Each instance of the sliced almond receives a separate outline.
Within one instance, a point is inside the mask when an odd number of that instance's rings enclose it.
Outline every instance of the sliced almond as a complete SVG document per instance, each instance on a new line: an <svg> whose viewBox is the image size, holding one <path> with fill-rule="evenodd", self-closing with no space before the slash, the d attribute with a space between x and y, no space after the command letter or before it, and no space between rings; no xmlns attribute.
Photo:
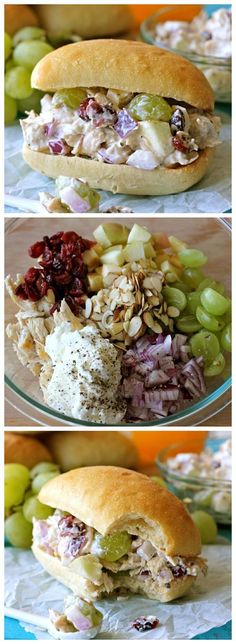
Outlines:
<svg viewBox="0 0 236 644"><path fill-rule="evenodd" d="M108 310L103 314L102 319L102 324L104 327L104 328L109 330L109 329L113 323L113 312L110 310Z"/></svg>
<svg viewBox="0 0 236 644"><path fill-rule="evenodd" d="M101 321L102 319L102 313L94 313L93 311L92 318L95 321Z"/></svg>
<svg viewBox="0 0 236 644"><path fill-rule="evenodd" d="M123 324L123 328L126 334L128 334L129 327L130 325L130 321L125 321Z"/></svg>
<svg viewBox="0 0 236 644"><path fill-rule="evenodd" d="M148 298L149 305L154 306L158 306L159 304L159 297L154 295L153 295Z"/></svg>
<svg viewBox="0 0 236 644"><path fill-rule="evenodd" d="M122 340L123 338L123 322L119 322L115 323L115 321L111 326L109 330L112 336L117 336L117 335L122 333L122 335L120 339Z"/></svg>
<svg viewBox="0 0 236 644"><path fill-rule="evenodd" d="M178 308L173 306L169 306L167 309L167 313L169 317L174 318L178 317L180 313L179 309Z"/></svg>
<svg viewBox="0 0 236 644"><path fill-rule="evenodd" d="M151 297L153 295L153 291L149 290L150 289L145 289L144 294L145 292L145 297L148 298L146 297Z"/></svg>
<svg viewBox="0 0 236 644"><path fill-rule="evenodd" d="M134 307L135 306L130 306L132 307L127 308L126 312L125 310L124 319L126 321L130 321L133 315Z"/></svg>
<svg viewBox="0 0 236 644"><path fill-rule="evenodd" d="M162 288L162 284L161 280L159 276L154 274L151 278L151 283L153 285L149 288L152 288L153 287L158 293L161 292Z"/></svg>
<svg viewBox="0 0 236 644"><path fill-rule="evenodd" d="M121 351L126 351L126 348L124 342L120 341L116 341L115 340L114 345L117 349L123 350Z"/></svg>
<svg viewBox="0 0 236 644"><path fill-rule="evenodd" d="M131 320L129 325L128 334L130 337L134 337L140 330L142 326L142 320L140 317L136 316L134 316Z"/></svg>
<svg viewBox="0 0 236 644"><path fill-rule="evenodd" d="M84 315L87 320L89 318L91 314L93 309L93 305L91 300L92 299L88 298L85 303Z"/></svg>
<svg viewBox="0 0 236 644"><path fill-rule="evenodd" d="M152 283L152 279L150 277L146 277L143 281L143 287L146 289L152 289L153 285Z"/></svg>
<svg viewBox="0 0 236 644"><path fill-rule="evenodd" d="M155 321L150 312L145 312L143 315L143 319L146 325L150 328L155 332L157 333L161 333L162 332L162 328L160 324L159 323Z"/></svg>

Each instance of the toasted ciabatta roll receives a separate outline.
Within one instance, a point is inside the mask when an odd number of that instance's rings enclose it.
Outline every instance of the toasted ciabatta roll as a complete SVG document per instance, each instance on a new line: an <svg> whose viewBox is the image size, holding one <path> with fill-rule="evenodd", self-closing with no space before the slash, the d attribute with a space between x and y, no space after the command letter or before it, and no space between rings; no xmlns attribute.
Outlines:
<svg viewBox="0 0 236 644"><path fill-rule="evenodd" d="M51 34L77 34L83 38L93 38L105 36L109 36L122 33L131 29L133 22L132 14L130 8L125 5L91 5L87 4L81 5L70 5L42 4L40 5L35 5L35 10L39 17L41 25Z"/></svg>
<svg viewBox="0 0 236 644"><path fill-rule="evenodd" d="M164 488L159 486L146 476L126 469L110 466L96 466L72 470L49 481L40 491L39 498L41 502L56 509L55 513L45 521L34 521L32 549L37 559L50 574L85 599L96 599L113 593L128 591L166 602L181 596L190 588L199 571L207 569L199 555L201 549L200 536L198 531L182 502Z"/></svg>
<svg viewBox="0 0 236 644"><path fill-rule="evenodd" d="M5 432L4 439L5 463L17 463L25 465L26 467L30 469L40 462L52 462L52 457L47 447L38 440L30 435L30 433L26 436L19 433Z"/></svg>
<svg viewBox="0 0 236 644"><path fill-rule="evenodd" d="M132 440L120 432L116 431L64 431L60 432L51 432L45 435L45 442L49 448L55 462L59 465L62 473L78 467L93 465L114 465L132 468L136 466L138 461L138 455L137 450Z"/></svg>
<svg viewBox="0 0 236 644"><path fill-rule="evenodd" d="M62 175L87 180L91 187L104 189L116 193L152 195L177 193L185 190L200 180L208 170L213 154L213 147L218 144L219 118L213 115L214 100L211 88L201 71L185 59L164 50L140 42L109 40L86 41L65 46L50 53L37 64L32 75L32 86L48 93L42 100L42 109L39 116L32 112L22 123L25 142L23 153L24 158L33 169L54 178Z"/></svg>

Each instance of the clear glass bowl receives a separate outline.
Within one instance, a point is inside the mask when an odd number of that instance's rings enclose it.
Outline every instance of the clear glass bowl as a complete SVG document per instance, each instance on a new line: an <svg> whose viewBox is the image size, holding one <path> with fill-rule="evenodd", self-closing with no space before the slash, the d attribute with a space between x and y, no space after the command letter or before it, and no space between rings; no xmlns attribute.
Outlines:
<svg viewBox="0 0 236 644"><path fill-rule="evenodd" d="M159 231L174 235L184 240L193 247L201 249L208 257L205 273L217 280L223 281L229 295L231 288L231 227L227 220L219 218L186 217L164 218L151 217L147 218L142 217L138 221L149 228L151 232ZM28 247L35 241L42 238L46 234L51 235L61 230L75 230L81 235L88 238L92 238L92 232L101 223L111 221L111 217L87 218L83 216L79 219L70 217L66 218L19 218L6 220L6 226L5 245L6 273L14 276L18 273L24 273L32 262L27 253ZM13 350L11 342L6 337L5 352L5 369L6 399L14 408L32 420L32 424L36 423L45 426L83 425L87 426L91 424L64 415L46 406L37 380L27 368L22 366ZM219 376L214 378L208 379L206 395L199 401L167 418L146 423L133 423L132 426L190 426L205 422L210 418L225 408L231 402L231 376L224 380ZM6 293L5 317L6 323L13 322L17 308ZM131 227L135 219L124 217L118 217L114 219ZM228 366L230 370L230 354L228 354Z"/></svg>
<svg viewBox="0 0 236 644"><path fill-rule="evenodd" d="M161 450L156 459L157 466L162 476L168 485L168 488L179 498L186 503L189 511L201 510L205 511L213 516L218 524L231 524L231 499L232 485L230 480L223 480L211 478L185 476L181 474L174 473L168 466L168 459L175 457L179 453L200 453L202 450L202 442L198 438L175 444ZM214 510L214 496L219 493L225 494L225 501L227 508L230 506L229 510L223 512Z"/></svg>
<svg viewBox="0 0 236 644"><path fill-rule="evenodd" d="M140 30L142 39L148 43L168 50L184 57L197 66L204 74L213 89L216 101L227 103L231 103L231 58L207 56L184 51L166 46L155 37L155 28L158 23L162 23L168 20L179 20L179 10L178 6L163 8L146 19L141 25ZM202 6L209 14L216 9L216 5L212 6L210 5Z"/></svg>

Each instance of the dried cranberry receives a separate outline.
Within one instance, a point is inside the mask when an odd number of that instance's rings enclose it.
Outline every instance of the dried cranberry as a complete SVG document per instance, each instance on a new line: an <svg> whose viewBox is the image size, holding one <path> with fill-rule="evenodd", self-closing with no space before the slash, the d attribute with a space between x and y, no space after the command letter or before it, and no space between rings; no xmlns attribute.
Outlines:
<svg viewBox="0 0 236 644"><path fill-rule="evenodd" d="M171 570L173 575L175 578L179 578L184 576L187 574L187 570L185 566L183 565L177 565L175 566L171 566Z"/></svg>
<svg viewBox="0 0 236 644"><path fill-rule="evenodd" d="M68 232L64 232L62 236L62 241L67 244L69 242L76 242L79 238L78 234L73 231L66 231Z"/></svg>
<svg viewBox="0 0 236 644"><path fill-rule="evenodd" d="M40 274L40 269L32 267L28 269L24 277L25 281L28 282L32 282L37 280Z"/></svg>
<svg viewBox="0 0 236 644"><path fill-rule="evenodd" d="M177 136L173 136L175 137L172 137L172 143L176 150L177 149L179 151L184 152L184 153L188 151L188 148L186 144L183 139Z"/></svg>
<svg viewBox="0 0 236 644"><path fill-rule="evenodd" d="M79 116L84 120L88 121L92 119L94 115L95 114L100 113L102 112L102 108L100 104L93 97L89 97L84 100L80 105L78 112Z"/></svg>
<svg viewBox="0 0 236 644"><path fill-rule="evenodd" d="M28 253L32 258L37 258L43 253L45 246L44 240L39 242L37 242L28 248Z"/></svg>
<svg viewBox="0 0 236 644"><path fill-rule="evenodd" d="M132 625L137 631L142 632L148 631L153 629L156 628L159 624L159 619L153 616L144 617L146 616L141 616L134 621Z"/></svg>

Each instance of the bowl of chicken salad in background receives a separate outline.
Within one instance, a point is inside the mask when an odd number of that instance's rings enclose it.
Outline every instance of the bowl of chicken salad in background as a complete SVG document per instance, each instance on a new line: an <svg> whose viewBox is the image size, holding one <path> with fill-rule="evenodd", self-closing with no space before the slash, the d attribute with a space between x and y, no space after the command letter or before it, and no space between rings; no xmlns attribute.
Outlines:
<svg viewBox="0 0 236 644"><path fill-rule="evenodd" d="M34 422L50 425L195 425L205 421L223 409L230 401L230 341L229 336L231 261L231 227L224 219L141 219L137 226L131 218L123 218L115 224L105 217L84 219L19 219L8 221L6 229L6 268L8 292L6 303L7 338L6 343L6 397L11 404ZM218 312L216 316L206 310L213 295ZM73 282L69 278L71 256L75 262ZM207 362L202 365L201 352L207 344ZM44 261L38 274L36 258L41 255ZM82 257L87 263L87 276L79 252L82 248ZM189 268L189 253L195 268ZM57 286L52 282L57 271ZM48 270L54 262L53 274ZM60 299L55 301L53 289ZM60 256L54 251L60 247ZM205 329L210 325L214 332ZM181 281L182 269L185 282Z"/></svg>

